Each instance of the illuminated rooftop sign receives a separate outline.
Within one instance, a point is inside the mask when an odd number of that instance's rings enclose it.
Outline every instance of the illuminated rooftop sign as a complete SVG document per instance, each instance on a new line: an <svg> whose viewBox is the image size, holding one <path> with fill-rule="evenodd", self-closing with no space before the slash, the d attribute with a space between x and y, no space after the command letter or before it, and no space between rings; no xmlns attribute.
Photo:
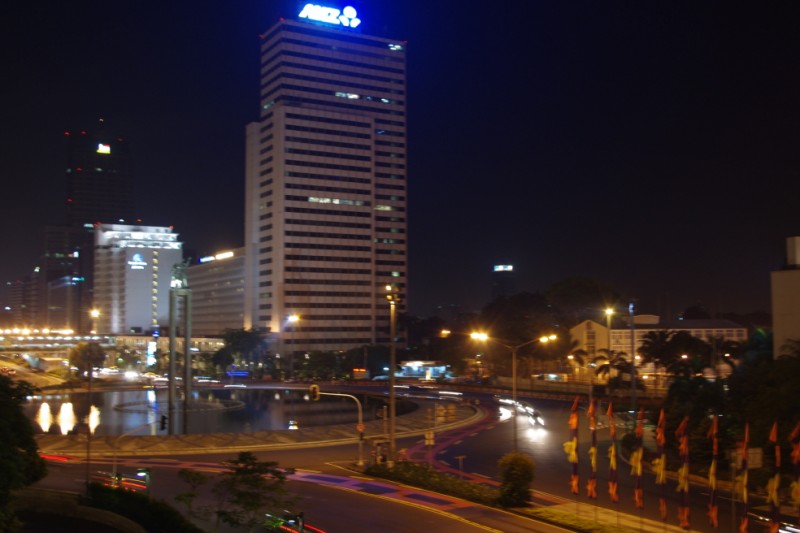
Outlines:
<svg viewBox="0 0 800 533"><path fill-rule="evenodd" d="M221 260L230 258L234 257L234 251L228 251L222 252L217 254L213 256L206 256L199 259L199 263L205 263L217 260Z"/></svg>
<svg viewBox="0 0 800 533"><path fill-rule="evenodd" d="M495 272L509 272L513 271L513 265L494 265L493 270Z"/></svg>
<svg viewBox="0 0 800 533"><path fill-rule="evenodd" d="M309 3L304 6L298 17L301 19L352 28L355 28L360 25L361 21L357 16L357 10L350 5L341 9L314 4Z"/></svg>
<svg viewBox="0 0 800 533"><path fill-rule="evenodd" d="M109 154L111 153L111 149L110 145L106 144L100 143L97 148L97 153L102 154Z"/></svg>

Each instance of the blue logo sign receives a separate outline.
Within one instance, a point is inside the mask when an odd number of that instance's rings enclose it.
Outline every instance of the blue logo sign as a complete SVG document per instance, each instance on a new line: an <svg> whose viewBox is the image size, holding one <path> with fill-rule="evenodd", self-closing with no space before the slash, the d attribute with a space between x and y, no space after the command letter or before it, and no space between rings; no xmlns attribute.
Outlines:
<svg viewBox="0 0 800 533"><path fill-rule="evenodd" d="M128 262L129 265L132 270L143 270L147 266L147 262L145 261L140 253L135 253L132 257Z"/></svg>
<svg viewBox="0 0 800 533"><path fill-rule="evenodd" d="M323 6L310 3L306 4L298 16L299 18L333 25L337 25L351 28L355 28L362 22L357 16L357 10L350 5L341 9Z"/></svg>

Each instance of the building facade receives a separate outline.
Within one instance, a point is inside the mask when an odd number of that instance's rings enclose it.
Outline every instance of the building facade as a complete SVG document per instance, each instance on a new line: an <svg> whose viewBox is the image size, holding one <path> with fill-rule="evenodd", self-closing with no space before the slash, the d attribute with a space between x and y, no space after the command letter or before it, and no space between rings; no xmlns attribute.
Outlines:
<svg viewBox="0 0 800 533"><path fill-rule="evenodd" d="M638 351L648 334L660 332L675 332L684 331L693 336L708 342L713 340L732 341L743 343L749 338L747 328L729 320L719 319L702 319L663 321L657 315L636 315L634 319L633 332L628 324L612 328L591 320L586 320L570 329L571 338L577 342L575 349L583 349L591 358L600 354L599 350L610 350L614 352L621 352L630 353L632 344L631 340L633 335L633 346Z"/></svg>
<svg viewBox="0 0 800 533"><path fill-rule="evenodd" d="M65 132L67 147L67 157L66 180L67 187L66 210L67 226L78 227L91 226L99 222L106 223L116 223L120 221L133 222L134 210L132 163L129 145L125 140L106 131L102 119L94 132L85 131Z"/></svg>
<svg viewBox="0 0 800 533"><path fill-rule="evenodd" d="M244 247L218 253L213 256L204 257L186 269L188 287L192 292L192 332L196 335L221 335L225 329L242 329L244 321L244 266L245 262Z"/></svg>
<svg viewBox="0 0 800 533"><path fill-rule="evenodd" d="M773 330L773 348L774 356L778 357L787 351L789 341L800 341L800 236L788 237L786 244L786 264L783 270L771 272L771 291Z"/></svg>
<svg viewBox="0 0 800 533"><path fill-rule="evenodd" d="M170 289L173 267L182 263L182 243L178 241L178 235L168 227L139 226L116 224L99 224L95 229L95 255L94 308L99 312L94 329L105 334L138 334L158 331L169 322Z"/></svg>
<svg viewBox="0 0 800 533"><path fill-rule="evenodd" d="M404 309L407 283L406 62L404 42L359 33L369 25L352 9L336 10L308 4L295 20L282 20L263 34L261 49L261 96L260 121L247 125L245 231L245 327L262 328L279 337L284 352L342 350L370 344L389 343L390 313L385 287L391 286L399 295L398 313Z"/></svg>
<svg viewBox="0 0 800 533"><path fill-rule="evenodd" d="M88 334L92 324L89 314L92 304L92 295L94 264L94 228L97 223L116 223L123 219L130 221L134 215L132 160L129 146L125 140L109 132L101 119L93 131L64 131L66 157L64 191L64 218L60 224L47 226L44 232L43 251L37 269L35 296L36 300L25 302L27 310L33 313L24 323L39 328L65 328Z"/></svg>

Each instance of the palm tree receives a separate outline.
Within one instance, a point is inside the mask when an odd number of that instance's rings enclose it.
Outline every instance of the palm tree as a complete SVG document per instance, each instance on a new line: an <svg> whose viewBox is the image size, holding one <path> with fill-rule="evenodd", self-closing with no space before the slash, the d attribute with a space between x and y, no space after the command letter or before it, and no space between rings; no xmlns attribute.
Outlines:
<svg viewBox="0 0 800 533"><path fill-rule="evenodd" d="M648 332L644 336L639 351L643 358L643 361L648 362L652 361L661 364L665 364L673 358L671 351L671 341L675 334L675 331L661 330Z"/></svg>
<svg viewBox="0 0 800 533"><path fill-rule="evenodd" d="M595 375L602 378L604 381L608 381L612 370L616 370L617 373L624 372L631 372L628 365L626 352L617 352L607 349L599 349L599 354L591 361L595 368Z"/></svg>

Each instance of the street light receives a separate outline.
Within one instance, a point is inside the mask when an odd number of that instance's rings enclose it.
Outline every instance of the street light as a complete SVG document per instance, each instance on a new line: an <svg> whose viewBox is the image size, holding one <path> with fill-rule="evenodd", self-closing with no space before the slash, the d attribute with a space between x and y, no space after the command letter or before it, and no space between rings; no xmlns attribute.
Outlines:
<svg viewBox="0 0 800 533"><path fill-rule="evenodd" d="M285 334L288 338L288 332L293 330L289 329L299 322L301 318L298 314L292 313L286 317L285 324L283 325L279 340L279 349L276 354L276 367L281 355L280 353L286 347L287 343L284 339ZM287 353L289 364L289 371L290 377L293 377L294 369L293 370L294 362L293 352L289 351Z"/></svg>
<svg viewBox="0 0 800 533"><path fill-rule="evenodd" d="M611 321L614 314L614 308L606 308L605 310L607 330L607 349L609 353L609 359L611 355Z"/></svg>
<svg viewBox="0 0 800 533"><path fill-rule="evenodd" d="M469 335L471 339L483 342L491 341L510 350L512 355L512 402L514 409L514 416L512 417L513 433L513 441L514 451L518 450L517 441L517 353L519 349L528 345L539 342L544 344L557 339L557 335L553 334L533 339L517 345L511 345L497 339L491 337L487 334L482 332L474 332Z"/></svg>
<svg viewBox="0 0 800 533"><path fill-rule="evenodd" d="M99 309L94 308L89 311L89 314L92 320L91 321L90 330L90 334L96 334L97 324L97 320L101 314Z"/></svg>
<svg viewBox="0 0 800 533"><path fill-rule="evenodd" d="M636 376L637 372L636 367L636 361L635 357L636 351L635 326L635 302L631 300L628 307L629 313L630 327L631 361L631 412L633 415L632 420L633 422L637 410L637 401ZM635 421L633 423L635 428Z"/></svg>
<svg viewBox="0 0 800 533"><path fill-rule="evenodd" d="M386 296L390 309L390 348L389 381L389 451L387 465L391 470L394 466L396 455L396 402L395 379L396 357L396 308L397 304L400 300L398 289L389 283L385 288L387 292Z"/></svg>

